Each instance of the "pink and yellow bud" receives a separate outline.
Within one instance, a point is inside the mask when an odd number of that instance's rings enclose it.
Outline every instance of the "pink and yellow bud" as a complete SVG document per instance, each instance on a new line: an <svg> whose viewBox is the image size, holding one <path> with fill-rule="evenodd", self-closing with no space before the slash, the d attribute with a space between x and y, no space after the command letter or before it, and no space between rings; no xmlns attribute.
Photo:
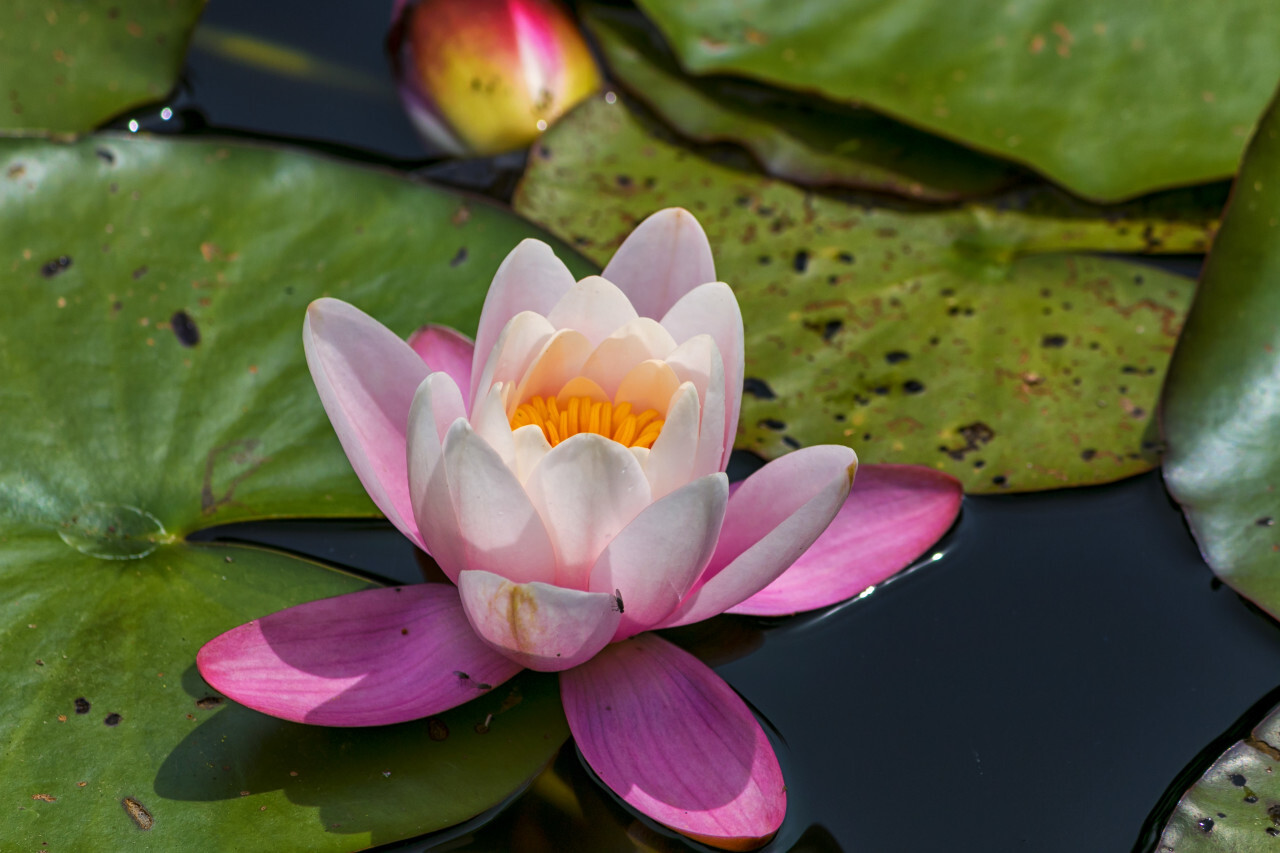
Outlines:
<svg viewBox="0 0 1280 853"><path fill-rule="evenodd" d="M599 88L602 80L593 58L571 16L555 0L401 0L389 40L406 108L420 133L431 142L452 154L488 155L527 146L557 118Z"/></svg>

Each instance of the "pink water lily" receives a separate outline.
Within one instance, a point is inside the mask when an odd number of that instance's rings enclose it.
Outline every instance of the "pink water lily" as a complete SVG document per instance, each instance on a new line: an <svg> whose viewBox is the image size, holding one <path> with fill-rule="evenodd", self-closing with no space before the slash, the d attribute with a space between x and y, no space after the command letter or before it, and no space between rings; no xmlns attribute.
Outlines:
<svg viewBox="0 0 1280 853"><path fill-rule="evenodd" d="M673 208L652 215L627 238L602 274L577 281L546 244L526 239L500 265L484 305L474 344L450 328L425 327L407 343L355 307L328 298L312 303L303 331L307 358L320 396L357 475L388 520L432 556L455 585L430 584L364 591L289 608L238 627L210 641L198 654L199 670L212 686L245 705L284 719L321 725L358 726L395 723L439 713L475 697L478 683L497 686L524 668L558 672L565 712L576 743L601 780L634 808L679 831L723 848L750 849L774 835L786 811L785 786L774 751L746 704L706 665L649 630L693 623L727 611L774 615L821 607L848 598L905 566L945 532L959 511L960 486L944 474L907 466L867 466L848 501L857 457L845 446L809 446L769 463L731 492L724 472L736 430L743 378L743 327L735 296L716 276L707 239L692 214Z"/></svg>

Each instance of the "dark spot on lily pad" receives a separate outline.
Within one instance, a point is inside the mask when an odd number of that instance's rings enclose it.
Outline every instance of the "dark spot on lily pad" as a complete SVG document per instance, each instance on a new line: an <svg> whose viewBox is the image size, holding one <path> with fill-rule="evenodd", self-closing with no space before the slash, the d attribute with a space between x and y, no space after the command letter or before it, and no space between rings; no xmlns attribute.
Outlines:
<svg viewBox="0 0 1280 853"><path fill-rule="evenodd" d="M195 703L196 707L203 710L211 709L220 705L223 701L222 697L212 695L208 695L199 699Z"/></svg>
<svg viewBox="0 0 1280 853"><path fill-rule="evenodd" d="M1091 448L1087 448L1082 450L1080 455L1082 460L1088 462L1095 458L1097 453L1096 449Z"/></svg>
<svg viewBox="0 0 1280 853"><path fill-rule="evenodd" d="M632 181L629 175L618 175L615 180L618 186L626 188L632 186Z"/></svg>
<svg viewBox="0 0 1280 853"><path fill-rule="evenodd" d="M911 357L907 352L897 350L886 353L885 358L887 363L892 364L896 364L907 360Z"/></svg>
<svg viewBox="0 0 1280 853"><path fill-rule="evenodd" d="M848 252L842 252L838 254L837 259L841 262L847 264L854 264L855 256Z"/></svg>
<svg viewBox="0 0 1280 853"><path fill-rule="evenodd" d="M1255 525L1266 527L1274 526L1275 522L1273 517L1261 517L1256 520Z"/></svg>
<svg viewBox="0 0 1280 853"><path fill-rule="evenodd" d="M782 442L793 449L798 449L801 447L801 443L796 439L789 435L787 435L782 438Z"/></svg>
<svg viewBox="0 0 1280 853"><path fill-rule="evenodd" d="M787 426L785 422L775 419L770 418L759 421L759 425L768 429L778 431L785 430Z"/></svg>
<svg viewBox="0 0 1280 853"><path fill-rule="evenodd" d="M997 475L992 478L992 484L999 486L1003 486L1007 484L1007 478L1003 475Z"/></svg>
<svg viewBox="0 0 1280 853"><path fill-rule="evenodd" d="M1210 818L1204 818L1197 822L1197 825L1203 832L1207 834L1211 832L1214 826L1214 821Z"/></svg>
<svg viewBox="0 0 1280 853"><path fill-rule="evenodd" d="M449 736L449 729L446 723L442 720L436 717L428 718L428 735L431 740L436 741L445 741Z"/></svg>
<svg viewBox="0 0 1280 853"><path fill-rule="evenodd" d="M1041 346L1045 348L1061 348L1065 346L1067 342L1066 336L1054 334L1056 335L1046 335L1042 337Z"/></svg>
<svg viewBox="0 0 1280 853"><path fill-rule="evenodd" d="M72 266L73 261L71 256L63 255L48 261L41 266L41 274L46 278L51 278L63 272Z"/></svg>
<svg viewBox="0 0 1280 853"><path fill-rule="evenodd" d="M805 250L798 250L793 259L793 267L797 273L801 273L805 272L807 268L809 260L809 253Z"/></svg>
<svg viewBox="0 0 1280 853"><path fill-rule="evenodd" d="M83 697L79 697L74 700L75 713L81 715L89 713L91 706L88 700Z"/></svg>
<svg viewBox="0 0 1280 853"><path fill-rule="evenodd" d="M838 320L830 320L825 323L822 330L822 336L824 340L829 341L839 333L843 327L842 321Z"/></svg>
<svg viewBox="0 0 1280 853"><path fill-rule="evenodd" d="M148 266L142 265L134 270L132 273L132 277L134 280L138 280L145 276L149 270Z"/></svg>
<svg viewBox="0 0 1280 853"><path fill-rule="evenodd" d="M192 347L198 344L201 338L197 325L190 315L180 309L171 316L170 323L171 327L180 344L185 347Z"/></svg>
<svg viewBox="0 0 1280 853"><path fill-rule="evenodd" d="M765 381L754 377L746 377L743 381L743 393L751 395L758 399L762 400L775 399L777 395Z"/></svg>
<svg viewBox="0 0 1280 853"><path fill-rule="evenodd" d="M118 713L112 713L107 714L103 721L105 726L112 727L118 726L122 720L122 716Z"/></svg>
<svg viewBox="0 0 1280 853"><path fill-rule="evenodd" d="M456 267L465 262L468 256L468 252L466 247L460 247L457 252L450 261L450 267Z"/></svg>
<svg viewBox="0 0 1280 853"><path fill-rule="evenodd" d="M924 384L917 380L912 379L903 383L903 390L909 394L917 394L923 392L925 388Z"/></svg>
<svg viewBox="0 0 1280 853"><path fill-rule="evenodd" d="M112 151L106 148L97 148L95 151L96 156L109 165L114 165L116 161L116 156Z"/></svg>

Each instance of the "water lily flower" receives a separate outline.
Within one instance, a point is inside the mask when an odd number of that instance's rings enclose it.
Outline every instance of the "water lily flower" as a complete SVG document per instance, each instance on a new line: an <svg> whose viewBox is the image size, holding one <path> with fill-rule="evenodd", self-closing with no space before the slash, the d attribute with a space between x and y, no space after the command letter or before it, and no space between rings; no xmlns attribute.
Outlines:
<svg viewBox="0 0 1280 853"><path fill-rule="evenodd" d="M527 146L557 118L601 87L602 80L596 64L572 17L557 0L396 0L388 43L403 103L415 127L424 138L451 155L491 155Z"/></svg>
<svg viewBox="0 0 1280 853"><path fill-rule="evenodd" d="M690 213L674 208L652 215L626 239L602 274L577 281L546 244L526 239L500 265L486 299L474 343L451 329L426 326L407 343L355 307L329 298L311 304L304 328L305 353L320 396L357 475L388 520L433 557L452 582L369 590L297 606L250 622L211 640L198 654L199 671L211 685L236 701L277 717L318 725L359 726L395 723L439 713L475 697L477 684L498 685L524 668L558 672L564 708L575 742L602 781L634 808L691 837L734 850L759 846L777 831L787 808L783 777L770 743L745 702L705 664L652 632L724 613L785 614L846 599L908 564L948 528L959 509L960 486L944 474L907 466L874 466L847 502L856 464L855 452L842 446L809 446L772 461L731 491L724 471L738 419L744 368L742 319L734 295L716 276L706 235Z"/></svg>

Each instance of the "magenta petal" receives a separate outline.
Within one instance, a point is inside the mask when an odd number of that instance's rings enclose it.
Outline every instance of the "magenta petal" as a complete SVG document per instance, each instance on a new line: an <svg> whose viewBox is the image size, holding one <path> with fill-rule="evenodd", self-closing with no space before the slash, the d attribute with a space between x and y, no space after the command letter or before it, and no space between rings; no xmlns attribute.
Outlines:
<svg viewBox="0 0 1280 853"><path fill-rule="evenodd" d="M962 483L949 475L923 466L903 465L861 465L850 494L834 520L807 551L774 582L727 612L755 615L783 615L827 606L851 597L897 573L922 554L948 530L960 512L963 490Z"/></svg>
<svg viewBox="0 0 1280 853"><path fill-rule="evenodd" d="M432 371L443 371L451 377L463 394L465 410L470 410L470 402L467 396L470 390L474 343L469 337L447 326L429 324L421 327L409 336L408 343Z"/></svg>
<svg viewBox="0 0 1280 853"><path fill-rule="evenodd" d="M424 584L401 587L372 589L298 605L235 628L209 641L196 655L199 672L212 687L241 704L270 715L297 722L329 726L364 726L389 724L420 718L452 708L513 677L522 667L487 647L472 631L464 615L456 588L443 584Z"/></svg>
<svg viewBox="0 0 1280 853"><path fill-rule="evenodd" d="M747 850L762 844L778 830L786 811L785 785L777 759L762 729L740 697L700 660L653 634L644 634L608 647L589 662L560 676L562 700L572 734L584 757L603 782L631 806L675 830L720 847Z"/></svg>
<svg viewBox="0 0 1280 853"><path fill-rule="evenodd" d="M409 494L406 455L406 433L413 396L429 370L412 348L379 322L353 306L336 299L322 297L309 305L304 323L303 338L306 359L324 407L357 476L376 505L397 528L420 547L425 547L415 522Z"/></svg>

